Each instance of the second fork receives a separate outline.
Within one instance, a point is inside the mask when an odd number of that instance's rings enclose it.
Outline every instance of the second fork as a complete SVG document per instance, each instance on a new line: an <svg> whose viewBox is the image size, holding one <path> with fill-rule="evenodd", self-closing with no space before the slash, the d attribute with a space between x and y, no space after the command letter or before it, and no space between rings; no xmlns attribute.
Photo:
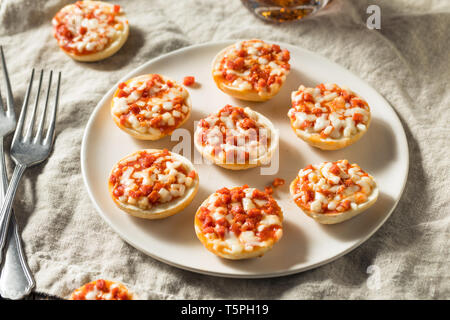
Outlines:
<svg viewBox="0 0 450 320"><path fill-rule="evenodd" d="M59 91L60 87L61 73L58 74L54 106L51 115L51 119L46 134L43 136L48 103L52 81L52 71L50 72L49 81L44 108L37 129L36 134L32 138L36 114L39 102L40 89L42 84L43 75L43 71L41 71L34 107L31 113L31 118L27 129L23 136L23 129L27 112L28 103L32 87L34 75L34 69L33 69L21 112L13 139L10 154L16 165L2 206L0 212L0 253L5 246L7 231L7 227L10 219L12 204L21 178L25 170L29 167L45 161L49 157L54 143L56 115L59 99Z"/></svg>

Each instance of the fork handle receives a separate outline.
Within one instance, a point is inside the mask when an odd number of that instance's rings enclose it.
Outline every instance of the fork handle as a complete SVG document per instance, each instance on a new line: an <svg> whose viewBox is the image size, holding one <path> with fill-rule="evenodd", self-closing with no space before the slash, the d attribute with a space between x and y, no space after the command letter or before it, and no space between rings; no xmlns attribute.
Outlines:
<svg viewBox="0 0 450 320"><path fill-rule="evenodd" d="M21 243L21 240L14 214L13 213L11 219L9 226L5 256L0 278L0 294L3 298L14 299L21 299L30 294L35 285L35 282L26 260Z"/></svg>
<svg viewBox="0 0 450 320"><path fill-rule="evenodd" d="M7 238L9 221L11 216L12 208L13 201L21 178L27 166L21 164L17 164L15 168L8 188L5 197L4 201L1 207L0 214L0 252L3 252ZM3 259L3 255L1 253L0 258L0 266Z"/></svg>
<svg viewBox="0 0 450 320"><path fill-rule="evenodd" d="M8 231L7 240L4 263L3 263L0 275L0 297L11 299L20 299L29 294L35 285L34 279L27 263L25 255L23 250L20 236L16 220L14 215L14 211L12 210ZM8 178L4 159L3 146L3 139L0 137L0 179L2 183L0 181L0 203L3 203L4 194L8 186Z"/></svg>

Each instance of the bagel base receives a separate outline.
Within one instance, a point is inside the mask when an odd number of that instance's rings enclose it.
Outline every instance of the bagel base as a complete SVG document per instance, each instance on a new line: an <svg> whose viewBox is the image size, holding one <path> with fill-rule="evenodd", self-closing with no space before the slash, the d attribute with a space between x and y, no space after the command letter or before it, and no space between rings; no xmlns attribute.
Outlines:
<svg viewBox="0 0 450 320"><path fill-rule="evenodd" d="M336 224L350 219L356 216L371 207L376 201L378 197L379 192L377 186L368 198L368 201L362 204L358 205L358 209L350 209L346 211L342 212L326 213L319 213L304 209L305 208L300 208L304 213L318 222L322 224ZM290 189L291 195L294 195L294 188L297 181L298 177L290 184Z"/></svg>
<svg viewBox="0 0 450 320"><path fill-rule="evenodd" d="M281 227L276 234L275 238L271 238L261 242L262 245L254 246L251 251L247 250L243 250L240 252L228 252L223 249L231 249L223 244L224 240L219 240L222 242L218 245L213 242L217 241L217 238L212 240L208 239L202 231L202 223L198 218L201 211L201 207L207 206L207 205L210 200L215 194L214 192L201 204L195 215L194 222L194 228L197 236L200 241L205 247L209 251L218 256L226 259L235 260L247 259L256 257L260 257L264 255L267 251L271 250L274 244L279 241L283 233ZM277 204L277 208L281 214L278 217L282 224L283 219L283 215L280 207Z"/></svg>
<svg viewBox="0 0 450 320"><path fill-rule="evenodd" d="M221 74L216 74L216 70L217 66L220 66L220 63L229 50L232 50L236 44L234 44L225 48L218 53L215 57L212 62L212 76L214 81L219 89L228 95L241 100L259 102L263 102L269 100L275 96L280 90L285 80L288 73L287 71L283 79L285 79L279 84L274 82L270 87L270 91L265 90L263 91L258 91L254 88L241 88L237 87L227 84L225 80ZM249 41L255 41L254 39Z"/></svg>
<svg viewBox="0 0 450 320"><path fill-rule="evenodd" d="M205 158L211 162L217 165L226 169L235 170L243 170L256 167L262 165L269 163L272 156L275 152L278 145L279 137L278 132L270 120L261 114L247 107L244 109L251 118L255 117L257 122L261 123L266 128L270 131L270 144L267 149L267 153L258 157L250 162L246 163L229 163L225 162L211 154L205 151L205 149L199 142L198 136L201 131L197 129L194 134L194 144L196 148L201 154Z"/></svg>
<svg viewBox="0 0 450 320"><path fill-rule="evenodd" d="M341 149L350 145L358 141L368 130L371 123L371 116L370 114L367 122L365 131L358 131L358 133L349 137L342 137L338 139L327 138L325 139L320 136L320 134L314 133L308 133L294 127L293 124L294 121L291 118L291 127L297 136L312 146L316 147L323 150L336 150Z"/></svg>
<svg viewBox="0 0 450 320"><path fill-rule="evenodd" d="M140 140L158 140L166 136L171 134L171 132L164 133L160 131L159 134L153 133L147 132L149 133L142 133L134 129L125 126L120 123L120 118L113 112L114 104L114 98L118 96L119 90L118 88L115 92L111 101L111 115L116 125L122 130L133 137ZM189 94L186 89L187 97L184 101L184 105L188 106L188 111L180 123L178 123L174 130L179 127L183 125L189 118L191 114L192 106L191 99ZM175 81L165 76L159 75L165 82L170 81L176 83ZM134 78L129 79L124 83L128 84L139 77ZM143 75L140 77L144 77L148 75Z"/></svg>
<svg viewBox="0 0 450 320"><path fill-rule="evenodd" d="M129 204L125 204L120 201L114 196L113 191L114 186L110 183L108 183L108 189L111 197L117 206L126 213L139 218L150 219L162 219L178 213L190 204L198 191L199 183L198 173L196 175L194 180L193 178L193 186L190 187L183 196L172 200L166 203L160 203L153 207L147 210L142 209L136 206ZM174 157L176 160L180 161L190 169L188 170L194 170L194 167L190 161L180 155L171 152L170 155ZM149 153L161 151L156 149L143 149L136 152L125 157L118 161L118 163L139 152L144 151ZM116 164L111 171L111 175L116 166Z"/></svg>
<svg viewBox="0 0 450 320"><path fill-rule="evenodd" d="M123 27L121 30L114 30L116 31L113 37L109 37L109 43L102 50L91 53L78 53L67 50L61 45L59 40L57 36L56 25L54 25L55 29L55 36L62 51L73 59L78 61L87 62L93 62L105 59L109 57L118 51L124 44L128 38L129 32L129 25L125 15L123 12L116 16ZM55 16L54 21L56 21L59 14L65 10L70 10L77 6L83 5L84 6L98 6L101 8L108 7L112 12L116 12L115 10L116 6L102 1L95 1L85 0L87 1L77 2L74 4L70 4L61 9ZM120 11L120 7L118 6L118 7Z"/></svg>

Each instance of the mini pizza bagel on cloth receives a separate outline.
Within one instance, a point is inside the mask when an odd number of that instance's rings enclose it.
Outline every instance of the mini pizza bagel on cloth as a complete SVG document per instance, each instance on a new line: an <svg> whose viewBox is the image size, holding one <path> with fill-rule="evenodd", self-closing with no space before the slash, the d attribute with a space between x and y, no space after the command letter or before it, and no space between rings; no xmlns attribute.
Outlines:
<svg viewBox="0 0 450 320"><path fill-rule="evenodd" d="M199 121L194 136L194 144L196 148L205 158L219 166L227 169L236 170L242 170L258 166L269 162L278 145L278 133L271 121L259 113L247 107L245 108L227 105L218 111Z"/></svg>
<svg viewBox="0 0 450 320"><path fill-rule="evenodd" d="M129 33L129 28L128 21L121 6L99 1L77 1L76 3L65 6L52 18L53 33L61 50L75 60L89 62L98 61L107 58L117 52L127 40Z"/></svg>
<svg viewBox="0 0 450 320"><path fill-rule="evenodd" d="M70 300L135 300L135 295L128 290L122 283L117 282L108 280L99 279L88 283L77 289L71 294Z"/></svg>
<svg viewBox="0 0 450 320"><path fill-rule="evenodd" d="M112 169L108 183L108 188L112 199L119 208L132 216L148 219L161 219L176 214L190 204L198 190L199 182L198 175L190 161L182 156L167 150L147 149L137 151L121 159Z"/></svg>
<svg viewBox="0 0 450 320"><path fill-rule="evenodd" d="M265 101L271 99L278 93L285 81L290 69L290 52L286 49L281 49L279 45L275 44L270 44L257 39L253 40L240 41L226 48L217 54L213 61L212 68L212 74L217 87L225 93L238 99L250 101Z"/></svg>
<svg viewBox="0 0 450 320"><path fill-rule="evenodd" d="M320 84L313 88L307 88L302 85L291 95L292 105L288 113L291 122L291 126L296 135L313 146L325 150L335 150L343 148L356 142L367 132L371 121L371 114L370 109L366 101L347 88L342 88L335 84Z"/></svg>
<svg viewBox="0 0 450 320"><path fill-rule="evenodd" d="M300 170L297 176L292 182L290 186L290 192L297 206L306 214L320 223L325 224L334 224L342 222L351 218L361 213L369 208L376 202L379 193L377 185L373 177L360 168L357 164L350 164L346 159L333 162L324 162L320 164L310 165Z"/></svg>
<svg viewBox="0 0 450 320"><path fill-rule="evenodd" d="M283 233L282 223L283 219L283 213L275 200L267 193L246 186L231 188L223 188L210 195L201 205L195 215L194 227L198 238L209 251L223 258L235 260L251 258L261 256L273 247L275 243L279 241Z"/></svg>
<svg viewBox="0 0 450 320"><path fill-rule="evenodd" d="M145 140L156 140L171 134L176 129L185 123L189 117L191 112L191 102L189 94L185 88L174 81L164 76L156 74L146 74L128 80L119 84L111 103L111 114L113 119L117 126L125 132L138 139Z"/></svg>

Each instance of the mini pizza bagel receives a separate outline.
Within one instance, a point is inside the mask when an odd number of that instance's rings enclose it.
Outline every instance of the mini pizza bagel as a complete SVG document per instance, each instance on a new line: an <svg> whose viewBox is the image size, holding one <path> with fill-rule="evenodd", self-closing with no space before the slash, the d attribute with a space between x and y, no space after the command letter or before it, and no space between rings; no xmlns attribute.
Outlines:
<svg viewBox="0 0 450 320"><path fill-rule="evenodd" d="M290 186L290 192L295 202L303 212L320 223L325 224L334 224L342 222L351 218L366 210L374 204L378 197L378 190L377 185L373 177L365 172L356 164L351 164L346 160L341 160L334 162L325 162L315 165L310 165L300 170L297 176L292 182Z"/></svg>
<svg viewBox="0 0 450 320"><path fill-rule="evenodd" d="M292 105L288 113L291 122L291 126L296 135L313 146L325 150L335 150L340 149L352 144L361 138L368 130L371 120L371 114L370 109L366 101L347 88L342 88L335 84L320 84L314 88L307 88L302 85L291 95Z"/></svg>
<svg viewBox="0 0 450 320"><path fill-rule="evenodd" d="M113 281L107 280L99 279L88 283L77 289L71 294L70 300L134 300L134 295L121 283Z"/></svg>
<svg viewBox="0 0 450 320"><path fill-rule="evenodd" d="M286 49L281 49L279 45L275 44L270 44L257 39L253 40L240 41L226 48L217 54L212 63L212 74L217 87L225 93L238 99L250 101L265 101L270 99L278 93L285 81L290 69L290 52Z"/></svg>
<svg viewBox="0 0 450 320"><path fill-rule="evenodd" d="M161 219L176 214L190 204L198 190L199 178L191 162L182 156L167 150L146 149L137 151L121 159L112 169L108 183L108 188L112 199L120 209L133 216L146 219Z"/></svg>
<svg viewBox="0 0 450 320"><path fill-rule="evenodd" d="M267 118L247 107L245 108L227 105L218 111L199 121L194 136L194 144L196 148L205 158L219 166L227 169L236 170L242 170L258 166L269 162L278 145L278 132Z"/></svg>
<svg viewBox="0 0 450 320"><path fill-rule="evenodd" d="M232 188L223 188L210 195L201 205L195 215L194 226L198 238L209 251L223 258L235 260L251 258L261 256L273 247L275 243L279 241L282 236L283 231L282 227L283 215L282 211L275 200L267 193L245 186Z"/></svg>
<svg viewBox="0 0 450 320"><path fill-rule="evenodd" d="M176 129L185 123L189 117L191 112L191 102L189 94L185 88L169 78L156 74L146 74L128 80L119 84L111 103L111 114L114 121L118 127L135 138L143 140L156 140L170 134Z"/></svg>
<svg viewBox="0 0 450 320"><path fill-rule="evenodd" d="M52 20L53 28L53 33L62 51L75 60L89 62L98 61L107 58L115 53L121 48L128 38L129 28L128 21L122 9L119 5L115 5L99 1L77 1L76 3L65 6L56 14Z"/></svg>

